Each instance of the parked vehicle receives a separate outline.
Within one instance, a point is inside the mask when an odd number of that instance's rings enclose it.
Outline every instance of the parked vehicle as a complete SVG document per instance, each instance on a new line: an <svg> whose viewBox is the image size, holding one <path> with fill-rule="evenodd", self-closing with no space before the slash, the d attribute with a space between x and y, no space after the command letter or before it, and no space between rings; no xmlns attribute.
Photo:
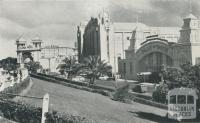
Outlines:
<svg viewBox="0 0 200 123"><path fill-rule="evenodd" d="M102 76L98 78L101 80L106 80L110 77L106 76Z"/></svg>
<svg viewBox="0 0 200 123"><path fill-rule="evenodd" d="M77 76L73 78L72 77L72 81L77 81L81 82L85 81L85 78L81 76Z"/></svg>

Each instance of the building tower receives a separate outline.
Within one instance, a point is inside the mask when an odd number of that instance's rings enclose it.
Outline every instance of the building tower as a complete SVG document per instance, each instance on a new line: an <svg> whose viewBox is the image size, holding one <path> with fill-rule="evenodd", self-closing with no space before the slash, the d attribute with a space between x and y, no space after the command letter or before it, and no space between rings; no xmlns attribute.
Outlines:
<svg viewBox="0 0 200 123"><path fill-rule="evenodd" d="M41 46L42 40L38 38L36 38L32 40L32 44L28 44L26 40L21 37L20 38L16 40L17 50L17 59L18 65L19 63L21 67L23 67L25 60L25 59L30 58L28 59L33 60L39 62L41 54Z"/></svg>
<svg viewBox="0 0 200 123"><path fill-rule="evenodd" d="M103 59L109 62L110 62L111 53L109 52L111 52L110 49L111 49L110 46L110 39L113 37L110 37L110 27L111 23L110 16L108 11L103 10L100 14L99 12L98 21L100 30L99 35L100 33L100 38L101 54L101 59Z"/></svg>
<svg viewBox="0 0 200 123"><path fill-rule="evenodd" d="M40 38L36 37L37 38L32 39L33 48L35 49L33 52L33 57L34 61L35 61L39 62L40 60L41 54L41 50L42 46L41 48L42 40Z"/></svg>
<svg viewBox="0 0 200 123"><path fill-rule="evenodd" d="M87 22L83 22L85 23L80 23L77 27L77 46L78 56L78 60L80 63L83 58L82 56L83 44L83 37L85 28L87 24Z"/></svg>
<svg viewBox="0 0 200 123"><path fill-rule="evenodd" d="M24 60L22 54L22 52L21 51L26 48L26 45L27 41L21 37L16 40L17 50L17 63L21 64Z"/></svg>
<svg viewBox="0 0 200 123"><path fill-rule="evenodd" d="M187 17L183 19L184 23L181 30L180 31L180 38L178 42L178 43L182 44L185 51L185 56L182 56L182 59L186 59L185 62L189 62L193 64L193 65L198 64L200 63L200 53L199 55L200 47L200 20L192 14L190 13Z"/></svg>

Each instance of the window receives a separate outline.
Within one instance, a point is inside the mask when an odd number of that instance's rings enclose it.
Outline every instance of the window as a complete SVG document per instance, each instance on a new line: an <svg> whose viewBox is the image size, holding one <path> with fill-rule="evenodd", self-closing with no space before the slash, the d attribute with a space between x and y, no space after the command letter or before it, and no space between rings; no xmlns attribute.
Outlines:
<svg viewBox="0 0 200 123"><path fill-rule="evenodd" d="M126 72L126 63L124 63L124 75Z"/></svg>
<svg viewBox="0 0 200 123"><path fill-rule="evenodd" d="M177 101L178 99L178 104L186 104L186 95L178 95Z"/></svg>
<svg viewBox="0 0 200 123"><path fill-rule="evenodd" d="M132 62L130 62L130 72L132 75Z"/></svg>
<svg viewBox="0 0 200 123"><path fill-rule="evenodd" d="M127 41L128 40L131 38L127 37Z"/></svg>
<svg viewBox="0 0 200 123"><path fill-rule="evenodd" d="M176 95L172 95L174 96L170 96L170 104L176 104Z"/></svg>
<svg viewBox="0 0 200 123"><path fill-rule="evenodd" d="M192 95L188 95L187 98L187 104L194 104L194 97Z"/></svg>
<svg viewBox="0 0 200 123"><path fill-rule="evenodd" d="M107 35L107 41L109 41L109 35Z"/></svg>
<svg viewBox="0 0 200 123"><path fill-rule="evenodd" d="M200 64L200 57L196 57L196 61L195 62L196 64Z"/></svg>

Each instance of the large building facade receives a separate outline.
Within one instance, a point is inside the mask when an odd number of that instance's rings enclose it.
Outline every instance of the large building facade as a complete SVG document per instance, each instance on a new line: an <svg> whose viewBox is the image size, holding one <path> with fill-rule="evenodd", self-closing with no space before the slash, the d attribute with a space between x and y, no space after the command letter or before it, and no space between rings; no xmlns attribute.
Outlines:
<svg viewBox="0 0 200 123"><path fill-rule="evenodd" d="M180 36L179 33L180 28L178 27L154 27L148 26L142 23L131 23L115 22L111 21L110 16L108 12L103 11L103 12L99 14L97 18L91 18L89 22L83 27L80 35L80 28L84 26L79 26L77 35L78 47L78 51L81 57L78 57L82 59L90 55L98 55L102 58L100 59L107 61L113 68L113 73L115 74L119 73L124 75L125 71L124 70L124 59L127 59L129 55L128 54L127 52L133 52L132 49L135 52L140 49L142 45L141 46L142 43L146 44L148 44L144 42L146 41L154 39L150 36L156 36L158 37L153 37L159 40L163 40L163 44L165 40L169 41L168 40L173 43L174 41L174 43L178 42ZM145 40L147 36L149 39Z"/></svg>
<svg viewBox="0 0 200 123"><path fill-rule="evenodd" d="M190 62L194 65L200 63L200 52L199 54L200 48L200 20L193 15L191 14L182 20L184 21L182 28L179 30L178 34L176 29L175 28L174 32L169 30L168 28L170 34L171 31L173 33L169 35L159 34L150 34L150 35L140 39L140 35L142 37L144 33L145 29L140 28L140 29L137 28L133 31L131 40L130 41L130 46L126 51L126 59L120 61L120 64L119 64L121 72L123 73L125 78L130 79L136 79L138 74L141 73L145 73L160 72L162 64L173 67L178 67L182 64L186 62Z"/></svg>
<svg viewBox="0 0 200 123"><path fill-rule="evenodd" d="M85 57L89 56L90 55L97 55L101 57L101 59L107 61L113 68L113 72L116 73L118 72L118 57L122 58L123 60L125 57L125 50L128 49L130 42L129 40L131 39L133 29L135 28L137 24L135 23L116 23L111 21L109 13L105 11L101 12L96 18L91 18L89 22L86 24L82 24L78 26L77 36L78 50L79 61Z"/></svg>

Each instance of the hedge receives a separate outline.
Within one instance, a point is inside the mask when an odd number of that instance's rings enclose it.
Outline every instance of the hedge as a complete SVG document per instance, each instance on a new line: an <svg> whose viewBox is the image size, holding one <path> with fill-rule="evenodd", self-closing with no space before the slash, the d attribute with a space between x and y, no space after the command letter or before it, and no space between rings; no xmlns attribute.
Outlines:
<svg viewBox="0 0 200 123"><path fill-rule="evenodd" d="M125 98L139 103L148 105L160 108L164 109L168 109L167 105L160 103L150 100L138 97L137 97L133 95L131 94L133 93L128 92L128 96Z"/></svg>
<svg viewBox="0 0 200 123"><path fill-rule="evenodd" d="M144 95L140 93L132 92L129 91L129 84L126 85L121 87L116 90L116 91L113 95L111 99L115 100L116 101L120 101L126 103L132 103L132 101L138 102L139 103L148 105L164 109L167 109L168 108L167 105L159 103L152 101L152 97L150 96Z"/></svg>
<svg viewBox="0 0 200 123"><path fill-rule="evenodd" d="M10 120L12 120L21 123L41 123L42 109L43 108L38 107L30 106L32 105L25 104L21 102L14 102L6 100L1 100L0 103L0 111L2 116ZM94 121L86 119L85 117L77 116L65 113L58 113L54 111L53 112L49 112L45 114L46 118L46 119L45 123L93 123Z"/></svg>
<svg viewBox="0 0 200 123"><path fill-rule="evenodd" d="M142 90L141 85L136 85L136 86L132 88L132 90L133 92L142 93Z"/></svg>
<svg viewBox="0 0 200 123"><path fill-rule="evenodd" d="M58 113L55 111L51 112L49 112L45 114L46 118L46 123L94 123L94 121L86 119L85 117L77 116L72 115L64 113Z"/></svg>
<svg viewBox="0 0 200 123"><path fill-rule="evenodd" d="M40 75L42 74L35 75L37 74L30 74L30 76L36 78L44 80L50 82L63 85L64 86L72 87L73 88L87 91L95 93L101 94L105 96L110 96L110 94L111 92L107 90L103 90L100 86L98 89L98 86L92 86L94 88L91 88L91 86L89 88L87 83L87 86L83 86L74 84L73 82L71 83L65 82L70 80L63 79L67 81L61 81L61 77L60 80L56 79L52 77L52 78L47 75L45 76Z"/></svg>
<svg viewBox="0 0 200 123"><path fill-rule="evenodd" d="M46 77L50 78L54 80L63 81L64 82L73 84L81 86L88 86L88 83L75 81L64 79L66 78L55 77L57 76L48 75L40 73L37 73L37 75ZM96 89L100 89L113 92L115 90L113 88L105 87L106 86L95 85L91 85L90 88ZM31 76L35 75L36 74L31 74Z"/></svg>
<svg viewBox="0 0 200 123"><path fill-rule="evenodd" d="M17 102L7 101L9 100L5 101L7 100L4 101L0 101L0 110L2 114L2 116L10 120L11 120L21 123L40 123L41 121L42 109L40 108L31 106L23 103Z"/></svg>
<svg viewBox="0 0 200 123"><path fill-rule="evenodd" d="M127 84L117 89L114 94L113 94L111 99L115 100L116 101L125 102L127 95L129 87L129 84Z"/></svg>
<svg viewBox="0 0 200 123"><path fill-rule="evenodd" d="M143 93L131 92L129 90L128 95L130 96L142 98L148 100L153 100L152 97L152 96L141 94Z"/></svg>

